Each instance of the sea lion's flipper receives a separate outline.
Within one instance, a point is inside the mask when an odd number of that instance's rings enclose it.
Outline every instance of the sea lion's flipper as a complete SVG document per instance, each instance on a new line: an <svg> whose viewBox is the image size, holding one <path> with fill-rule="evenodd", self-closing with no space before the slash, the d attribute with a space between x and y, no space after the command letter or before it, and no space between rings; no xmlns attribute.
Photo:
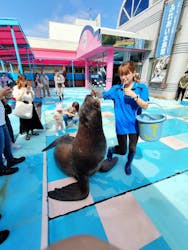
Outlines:
<svg viewBox="0 0 188 250"><path fill-rule="evenodd" d="M53 199L63 201L76 201L85 199L88 196L89 192L89 186L88 177L86 182L83 183L79 182L74 183L70 184L67 186L60 188L56 188L52 191L50 191L48 192L48 196Z"/></svg>
<svg viewBox="0 0 188 250"><path fill-rule="evenodd" d="M41 151L43 152L46 151L56 146L57 144L56 140L54 141L45 148Z"/></svg>
<svg viewBox="0 0 188 250"><path fill-rule="evenodd" d="M63 136L62 136L58 138L55 140L45 148L41 151L43 152L46 151L54 147L59 143L66 143L70 142L74 140L74 137L73 137L68 134Z"/></svg>
<svg viewBox="0 0 188 250"><path fill-rule="evenodd" d="M112 169L117 162L118 161L118 157L114 157L114 159L113 157L111 161L110 159L110 161L106 159L107 160L104 160L101 164L101 166L99 170L101 172L106 172Z"/></svg>

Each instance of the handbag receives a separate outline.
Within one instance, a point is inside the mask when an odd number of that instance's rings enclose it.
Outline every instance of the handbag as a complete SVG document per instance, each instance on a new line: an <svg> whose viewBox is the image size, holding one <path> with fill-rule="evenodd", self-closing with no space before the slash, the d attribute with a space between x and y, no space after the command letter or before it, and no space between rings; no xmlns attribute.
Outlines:
<svg viewBox="0 0 188 250"><path fill-rule="evenodd" d="M31 119L33 114L33 104L31 103L25 103L21 101L16 101L15 110L14 108L13 114L19 117L19 118L26 119Z"/></svg>

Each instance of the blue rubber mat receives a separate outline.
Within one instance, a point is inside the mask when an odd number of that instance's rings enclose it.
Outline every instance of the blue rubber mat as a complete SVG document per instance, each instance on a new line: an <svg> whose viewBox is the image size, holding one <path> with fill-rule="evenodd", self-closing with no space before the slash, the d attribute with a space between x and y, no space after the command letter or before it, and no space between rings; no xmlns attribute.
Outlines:
<svg viewBox="0 0 188 250"><path fill-rule="evenodd" d="M188 188L187 184L188 180L188 172L178 175L172 178L159 182L154 185L149 186L145 188L134 191L133 194L136 199L158 229L165 238L169 243L172 249L177 249L185 250L187 249L187 245L186 241L188 224L188 211L187 207L188 201ZM153 249L159 249L157 248L150 248Z"/></svg>
<svg viewBox="0 0 188 250"><path fill-rule="evenodd" d="M133 173L131 176L126 176L124 170L124 166L126 161L126 157L119 156L119 161L113 169L107 173L102 173L98 172L90 177L90 191L94 203L107 199L132 190L145 186L149 184L154 183L169 177L181 172L188 170L187 159L183 156L187 153L187 148L176 151L172 149L160 142L154 142L152 143L144 142L139 144L139 152L133 161L132 167ZM62 179L67 177L56 165L53 158L53 149L47 152L47 163L49 171L48 175L49 177L49 182L57 180L60 178ZM174 161L174 154L176 154L176 161ZM156 150L156 149L160 148L160 151Z"/></svg>
<svg viewBox="0 0 188 250"><path fill-rule="evenodd" d="M19 172L11 176L1 176L0 181L0 206L2 217L0 224L0 230L10 229L10 236L0 247L4 250L38 250L46 244L41 242L45 237L49 244L73 236L82 234L93 235L122 249L131 249L154 250L158 249L165 250L171 249L176 250L186 250L188 243L186 234L188 227L187 197L188 192L186 183L188 175L187 168L188 137L187 122L188 107L174 101L156 100L152 97L151 100L160 103L167 113L167 119L163 124L162 137L160 141L154 142L139 141L135 158L133 162L132 175L127 177L123 171L127 156L118 156L119 160L115 167L108 173L102 173L98 172L90 178L90 191L89 198L80 202L56 202L51 205L52 199L48 199L42 192L46 188L43 181L43 175L47 166L48 187L67 180L68 178L56 165L53 155L54 149L48 150L46 154L42 154L41 150L56 138L53 127L46 128L47 115L54 110L59 100L51 89L52 97L43 98L42 105L41 119L45 130L39 131L40 135L35 137L31 137L30 142L26 141L24 136L18 136L16 143L20 144L22 148L14 151L14 156L26 155L26 161L18 165ZM101 101L104 131L108 146L116 144L115 125L113 111L113 101ZM65 88L65 98L62 105L65 107L75 101L79 101L80 105L89 91L83 88ZM44 227L42 215L44 208L42 202L47 200L49 210L45 215L49 217L49 224ZM66 129L66 133L76 133L77 127ZM13 118L16 132L19 126L18 119Z"/></svg>
<svg viewBox="0 0 188 250"><path fill-rule="evenodd" d="M129 194L134 195L138 203L144 210L145 214L150 220L159 234L152 239L145 240L145 242L138 243L138 247L129 249L140 249L145 250L156 249L167 250L172 249L171 246L178 250L178 243L174 245L170 238L171 236L163 224L163 231L156 220L160 221L160 212L153 220L152 211L153 207L149 205L156 203L152 200L145 199L144 195L138 197L137 192L146 190L154 186L177 177L185 174L188 170L186 157L188 146L185 136L187 133L187 122L182 119L182 111L177 110L182 108L175 103L173 103L163 101L165 110L170 117L163 123L162 138L166 138L167 142L164 140L153 142L147 142L141 141L138 143L137 152L133 162L133 172L131 176L126 176L124 172L124 167L126 160L126 156L118 156L119 160L115 167L108 173L104 173L96 172L90 179L90 197L87 204L83 203L77 207L71 202L63 202L61 207L66 206L70 208L67 213L62 209L57 210L55 216L50 216L49 229L49 243L51 244L61 239L65 239L75 235L85 234L92 235L109 242L117 246L126 246L126 242L130 242L131 236L124 231L123 227L129 217L131 217L131 212L124 215L125 221L123 221L123 216L118 225L118 228L109 222L113 218L117 220L116 216L121 213L120 207L118 210L110 203L114 200L117 205L120 199ZM59 180L65 181L68 177L56 166L53 156L53 148L47 154L48 178L49 184L54 183L54 187ZM114 125L114 117L103 118L103 125L108 146L116 144L116 139ZM113 112L113 103L104 101L101 101L102 108L102 112ZM180 145L176 148L170 141L168 143L168 136L185 143L185 145ZM161 198L160 193L153 192L153 199L157 199L156 210L161 204ZM167 206L161 208L161 212L166 213L166 208L172 209L168 199L164 197ZM176 213L178 219L180 219L179 224L184 222L177 210L172 210L172 215ZM48 136L46 142L47 145L55 139L55 136ZM50 209L55 209L61 202L56 201ZM185 236L183 236L184 242L181 246L184 250L186 246ZM110 234L110 227L115 233L117 239L114 239L114 233ZM130 208L133 210L132 218L135 218L134 206ZM100 215L100 205L105 214ZM136 239L141 238L140 233L135 235ZM169 219L168 223L172 228L173 225ZM149 229L148 234L153 231ZM176 239L180 240L179 235ZM104 220L105 215L107 223ZM108 204L105 209L106 202ZM123 230L124 234L120 234Z"/></svg>
<svg viewBox="0 0 188 250"><path fill-rule="evenodd" d="M0 203L2 218L0 224L2 229L10 229L10 234L8 240L6 240L0 248L4 250L18 250L40 249L41 241L41 233L42 211L42 171L43 173L42 164L42 154L37 154L39 155L28 156L25 161L19 164L19 171L11 176L2 176L0 179L0 190L1 196Z"/></svg>
<svg viewBox="0 0 188 250"><path fill-rule="evenodd" d="M109 173L104 173L96 172L90 179L90 195L91 193L93 203L101 201L118 195L159 181L179 173L188 170L187 159L182 156L186 154L187 148L176 150L172 148L160 141L155 142L139 142L138 145L136 155L132 163L133 174L130 176L125 175L124 168L127 158L127 156L123 156L117 155L119 159L115 167ZM180 119L172 118L166 120L163 124L162 137L181 135L181 133L187 132L187 122ZM47 154L48 178L48 182L52 182L61 179L66 179L67 177L56 165L53 155L54 148L46 152ZM114 116L109 117L103 117L103 127L107 141L107 145L110 146L116 144L115 126L114 121ZM101 102L102 113L108 111L113 112L113 103L109 101L108 102L102 101ZM46 138L46 144L48 145L57 137L51 136ZM176 161L174 161L174 156L176 154ZM63 210L59 215L64 214ZM74 132L77 130L72 130L69 132ZM84 202L82 206L86 206Z"/></svg>
<svg viewBox="0 0 188 250"><path fill-rule="evenodd" d="M142 239L143 241L142 243L137 242L135 247L125 248L127 241L127 245L130 245L129 240L129 236L134 237L136 242L139 237L134 233L134 227L127 225L127 227L124 225L129 223L126 220L126 213L125 211L125 217L119 221L118 214L122 211L108 206L106 207L102 205L106 202L102 202L102 203L90 206L83 209L49 221L49 225L50 229L50 236L49 240L51 244L57 241L78 235L91 235L96 237L100 239L111 243L118 246L117 242L118 234L122 236L123 235L123 239L124 245L119 249L141 249L145 250L150 249L168 250L171 249L166 241L163 236L158 233L158 235L150 239ZM111 224L111 217L115 217L118 222L117 224L119 228L114 228L113 230L113 224ZM142 221L140 221L140 226L136 221L132 224L137 224L136 227L142 227ZM111 227L113 232L111 234L106 226ZM145 234L148 230L146 222L145 227ZM104 213L103 215L100 213L101 207ZM126 228L129 230L130 236L128 232L126 234ZM155 230L149 228L150 232ZM103 218L105 213L107 218ZM130 214L129 216L134 216L134 214ZM105 223L105 219L109 222ZM126 205L124 209L126 210ZM130 232L131 227L132 232Z"/></svg>

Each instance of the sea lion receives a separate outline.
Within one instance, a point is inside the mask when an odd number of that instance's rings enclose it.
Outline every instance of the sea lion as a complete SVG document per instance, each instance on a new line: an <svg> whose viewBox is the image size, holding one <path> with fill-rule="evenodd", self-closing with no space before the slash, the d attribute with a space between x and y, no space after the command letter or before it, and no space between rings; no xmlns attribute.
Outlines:
<svg viewBox="0 0 188 250"><path fill-rule="evenodd" d="M104 159L106 151L106 139L103 131L101 110L99 98L97 99L88 94L85 99L79 112L79 124L78 131L75 137L69 135L65 135L58 138L54 141L47 147L43 151L47 150L51 148L55 147L54 156L56 161L59 166L67 175L75 177L77 180L77 182L64 187L53 190L48 192L49 197L57 200L66 201L73 201L85 199L89 193L89 176L93 174L98 170L104 172L109 171L116 163L118 159L117 156L110 161Z"/></svg>

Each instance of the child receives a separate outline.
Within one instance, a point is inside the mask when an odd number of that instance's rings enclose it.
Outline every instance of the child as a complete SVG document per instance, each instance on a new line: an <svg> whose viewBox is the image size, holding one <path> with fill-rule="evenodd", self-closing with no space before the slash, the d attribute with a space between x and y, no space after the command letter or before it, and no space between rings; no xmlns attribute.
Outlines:
<svg viewBox="0 0 188 250"><path fill-rule="evenodd" d="M60 102L57 106L56 111L53 117L55 121L55 128L56 126L55 130L55 134L56 136L60 135L58 133L59 126L61 129L63 134L64 133L65 133L64 129L63 118L63 110L61 106L61 104Z"/></svg>
<svg viewBox="0 0 188 250"><path fill-rule="evenodd" d="M77 102L73 102L72 105L64 109L64 113L63 117L65 124L66 127L68 127L68 121L72 121L74 125L77 125L79 121L79 114L78 116L79 108L79 103Z"/></svg>
<svg viewBox="0 0 188 250"><path fill-rule="evenodd" d="M65 84L64 86L65 80L65 79L63 75L59 73L61 72L57 71L56 71L54 76L54 80L55 84L56 92L61 102L64 98L64 90Z"/></svg>

